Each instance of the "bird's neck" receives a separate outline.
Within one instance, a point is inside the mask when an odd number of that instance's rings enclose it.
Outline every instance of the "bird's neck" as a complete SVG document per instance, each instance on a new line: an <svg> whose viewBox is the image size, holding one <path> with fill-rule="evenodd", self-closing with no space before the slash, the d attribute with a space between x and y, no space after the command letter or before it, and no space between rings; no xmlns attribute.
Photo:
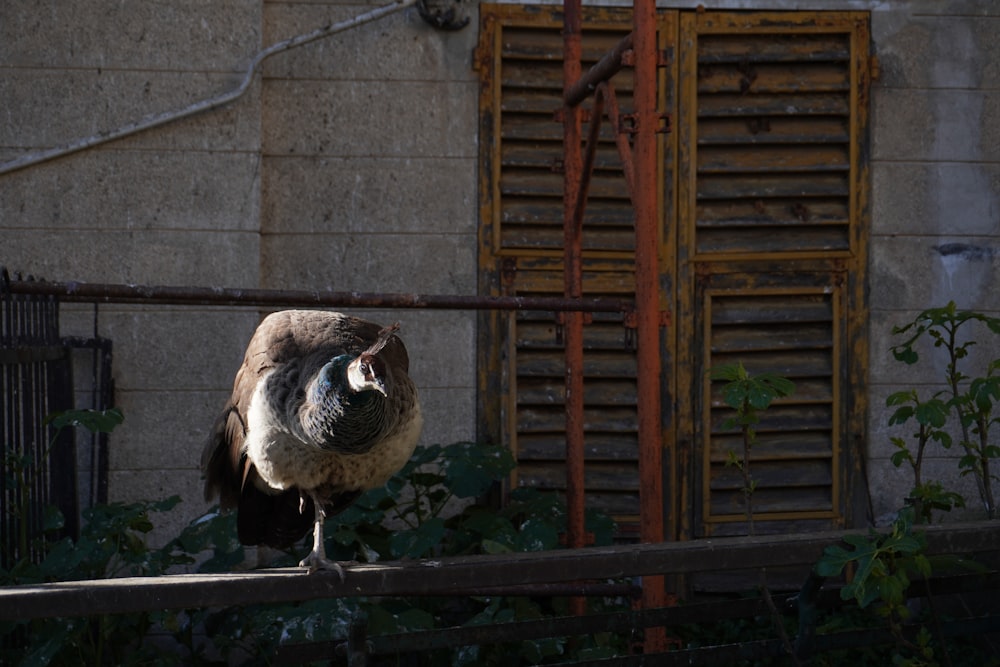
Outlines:
<svg viewBox="0 0 1000 667"><path fill-rule="evenodd" d="M342 354L326 364L307 393L305 404L301 407L300 418L304 433L319 446L336 450L356 452L366 450L380 437L385 425L385 397L376 390L356 391L350 388L347 378L347 367L354 357Z"/></svg>

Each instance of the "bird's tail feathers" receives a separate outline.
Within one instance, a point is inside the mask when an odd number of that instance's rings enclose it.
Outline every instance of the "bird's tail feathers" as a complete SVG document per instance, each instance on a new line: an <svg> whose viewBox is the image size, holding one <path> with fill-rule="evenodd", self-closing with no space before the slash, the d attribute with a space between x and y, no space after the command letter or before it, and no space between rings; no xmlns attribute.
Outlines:
<svg viewBox="0 0 1000 667"><path fill-rule="evenodd" d="M220 499L220 505L225 509L233 508L238 504L244 477L238 449L231 446L232 439L237 436L242 443L243 434L242 421L236 409L230 405L215 421L203 451L201 465L205 478L204 497L207 502L211 502L217 495Z"/></svg>
<svg viewBox="0 0 1000 667"><path fill-rule="evenodd" d="M257 488L251 479L244 486L240 500L237 522L238 537L241 543L247 545L255 545L264 544L273 548L286 549L294 544L307 534L313 525L315 513L312 501L307 497L301 507L298 489L289 489L274 495L266 493Z"/></svg>

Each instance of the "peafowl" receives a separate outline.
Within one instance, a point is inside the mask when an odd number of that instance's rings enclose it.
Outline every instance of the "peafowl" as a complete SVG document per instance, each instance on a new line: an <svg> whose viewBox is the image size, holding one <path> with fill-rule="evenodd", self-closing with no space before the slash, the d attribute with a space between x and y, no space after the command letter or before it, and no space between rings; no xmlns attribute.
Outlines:
<svg viewBox="0 0 1000 667"><path fill-rule="evenodd" d="M408 375L408 352L396 333L399 323L386 327L341 313L295 310L272 313L261 322L247 348L243 364L236 374L232 396L215 423L202 457L206 501L219 496L222 509L237 508L238 537L242 544L287 548L313 530L313 549L299 564L311 573L319 569L334 570L344 579L342 566L326 557L323 536L324 519L348 507L363 491L380 486L409 460L420 434L423 421L416 388Z"/></svg>

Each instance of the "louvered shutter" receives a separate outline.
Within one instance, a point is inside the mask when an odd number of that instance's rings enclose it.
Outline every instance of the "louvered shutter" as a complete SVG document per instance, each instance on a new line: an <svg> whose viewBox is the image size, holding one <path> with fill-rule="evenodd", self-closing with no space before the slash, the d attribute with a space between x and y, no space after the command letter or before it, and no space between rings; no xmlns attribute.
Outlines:
<svg viewBox="0 0 1000 667"><path fill-rule="evenodd" d="M661 136L663 240L660 250L663 309L672 316L663 337L666 533L676 537L746 533L738 474L725 464L728 450L738 450L735 434L720 428L730 412L704 374L713 366L742 361L752 372L776 372L794 379L799 391L767 413L753 457L757 533L838 526L849 522L864 430L866 203L867 14L861 13L740 13L660 11L659 40L666 67L660 71L661 108L673 117L673 133ZM483 294L562 295L561 125L553 120L562 91L562 18L559 6L484 5L477 63L480 73L480 283ZM565 488L563 350L552 313L482 314L481 327L480 409L483 438L507 442L518 456L515 484L554 489ZM635 362L620 316L597 315L585 329L585 428L588 504L624 519L625 535L633 534L638 511ZM587 296L632 296L634 287L633 218L610 128L605 124L584 225L584 291ZM629 9L584 8L584 70L598 60L632 28ZM613 79L623 112L631 108L632 72L626 68Z"/></svg>
<svg viewBox="0 0 1000 667"><path fill-rule="evenodd" d="M693 509L696 535L746 533L743 481L738 469L726 464L729 452L742 453L742 442L737 433L722 426L732 412L722 401L720 384L701 381L710 368L740 361L753 373L774 372L793 379L798 391L768 410L758 428L759 444L751 451L755 529L758 533L843 526L848 519L847 486L850 445L860 438L864 414L863 281L865 250L862 224L866 173L858 151L864 135L866 20L862 14L691 14L682 15L681 26L679 137L679 218L682 294L691 317L681 320L680 340L690 342L693 365L686 378L694 389L685 417L693 429Z"/></svg>
<svg viewBox="0 0 1000 667"><path fill-rule="evenodd" d="M482 6L484 37L477 55L482 79L480 177L484 191L481 236L482 283L491 294L558 297L563 295L562 125L554 117L562 101L562 15L559 7ZM495 389L503 396L500 415L486 419L516 454L518 465L513 482L521 486L563 491L566 487L565 466L564 350L556 317L549 311L484 316L485 325L500 336L485 342L491 358L482 381L483 414L497 412ZM621 314L596 314L584 330L584 385L587 506L617 516L625 532L633 531L638 508L636 397L636 361ZM633 214L611 128L605 120L583 226L584 296L630 298L634 295ZM586 8L583 47L583 69L595 63L631 30L631 12L614 9ZM624 72L614 79L621 107L631 106L632 72Z"/></svg>

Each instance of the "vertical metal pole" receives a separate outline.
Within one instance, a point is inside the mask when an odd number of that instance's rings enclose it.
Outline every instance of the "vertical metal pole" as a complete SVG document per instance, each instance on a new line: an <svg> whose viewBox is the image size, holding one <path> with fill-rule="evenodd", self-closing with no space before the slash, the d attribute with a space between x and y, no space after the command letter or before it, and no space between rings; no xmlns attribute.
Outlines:
<svg viewBox="0 0 1000 667"><path fill-rule="evenodd" d="M638 368L638 408L641 541L647 543L661 542L664 538L661 402L660 379L661 372L658 246L658 180L656 135L660 121L657 109L657 48L655 0L634 0L633 37L635 72L634 100L637 123L634 152L636 256L637 352ZM645 578L643 582L643 603L646 608L663 607L665 600L663 576ZM646 632L645 653L650 654L665 650L664 628L651 628Z"/></svg>
<svg viewBox="0 0 1000 667"><path fill-rule="evenodd" d="M567 532L567 546L573 548L585 546L584 503L583 355L583 314L578 311L564 313L567 504L568 523ZM564 151L564 292L567 297L582 297L582 214L578 216L578 197L581 185L582 161L581 136L581 111L579 105L563 107ZM564 0L564 52L563 56L564 78L564 91L579 79L581 74L582 31L581 0ZM585 614L585 598L572 598L571 607L574 614Z"/></svg>

